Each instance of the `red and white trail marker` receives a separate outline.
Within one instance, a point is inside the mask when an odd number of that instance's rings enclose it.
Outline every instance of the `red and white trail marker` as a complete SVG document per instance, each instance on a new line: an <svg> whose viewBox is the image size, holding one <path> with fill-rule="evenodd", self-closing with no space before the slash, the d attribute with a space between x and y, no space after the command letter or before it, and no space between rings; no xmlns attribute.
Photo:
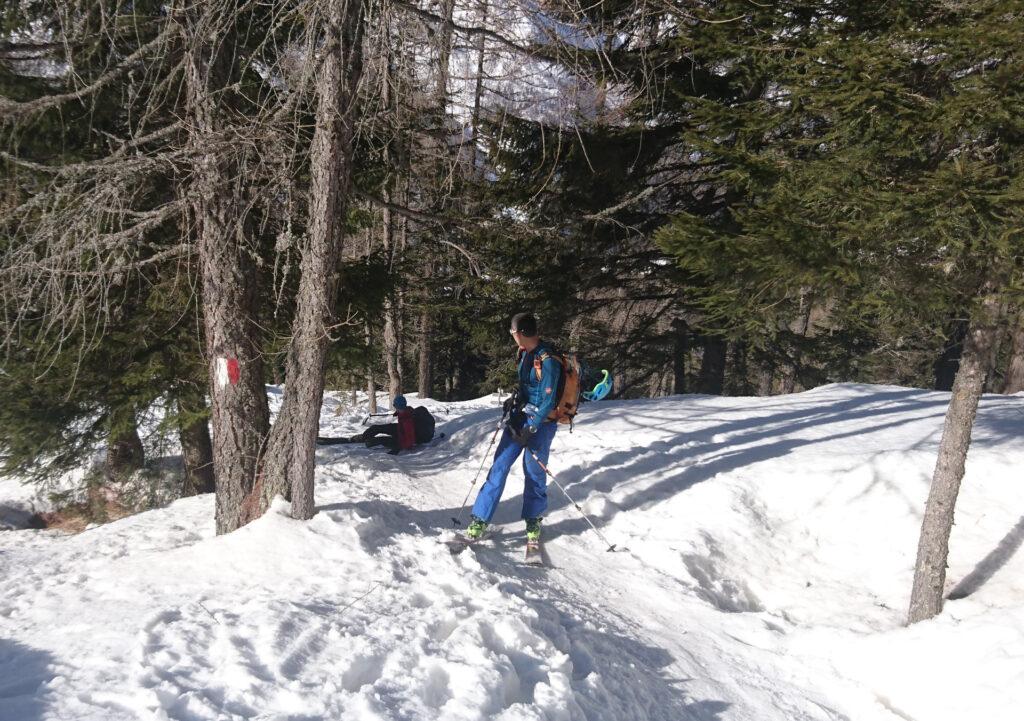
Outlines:
<svg viewBox="0 0 1024 721"><path fill-rule="evenodd" d="M240 367L237 359L229 357L218 357L216 361L216 367L215 374L218 387L222 388L229 384L232 385L237 385L240 378Z"/></svg>

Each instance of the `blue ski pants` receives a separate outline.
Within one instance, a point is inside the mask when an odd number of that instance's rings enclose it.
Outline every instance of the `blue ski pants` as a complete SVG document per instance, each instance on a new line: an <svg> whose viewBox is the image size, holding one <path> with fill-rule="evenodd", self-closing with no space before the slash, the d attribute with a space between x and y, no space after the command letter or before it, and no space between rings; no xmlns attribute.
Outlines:
<svg viewBox="0 0 1024 721"><path fill-rule="evenodd" d="M472 514L489 523L492 519L500 501L507 477L513 464L522 452L525 483L523 496L522 519L541 517L547 508L546 474L530 453L524 451L524 447L512 437L511 432L505 428L495 454L493 464L473 506ZM543 464L547 465L550 448L558 426L557 422L543 422L529 441L529 446Z"/></svg>

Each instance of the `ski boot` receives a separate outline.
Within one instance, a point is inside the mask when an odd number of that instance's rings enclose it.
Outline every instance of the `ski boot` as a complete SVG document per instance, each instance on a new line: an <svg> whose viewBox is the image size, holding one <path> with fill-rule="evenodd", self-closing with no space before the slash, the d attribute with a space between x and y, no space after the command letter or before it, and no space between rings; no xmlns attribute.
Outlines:
<svg viewBox="0 0 1024 721"><path fill-rule="evenodd" d="M479 518L472 517L472 520L467 529L465 536L472 540L478 540L486 533L487 527L487 523Z"/></svg>

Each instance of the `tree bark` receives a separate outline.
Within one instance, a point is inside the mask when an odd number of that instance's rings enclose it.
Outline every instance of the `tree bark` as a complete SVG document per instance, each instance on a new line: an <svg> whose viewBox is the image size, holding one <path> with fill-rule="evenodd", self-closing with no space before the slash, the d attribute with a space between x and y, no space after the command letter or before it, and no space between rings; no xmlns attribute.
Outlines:
<svg viewBox="0 0 1024 721"><path fill-rule="evenodd" d="M479 135L482 101L486 51L486 36L482 33L477 36L477 59L473 109L471 119L471 151L469 155L470 171L473 176L482 181L485 171L485 165L480 161L479 152ZM482 0L477 21L479 27L486 27L488 22L489 4L488 0Z"/></svg>
<svg viewBox="0 0 1024 721"><path fill-rule="evenodd" d="M398 314L400 302L398 297L401 290L393 289L388 292L384 306L383 351L389 386L389 396L391 400L402 393L401 349ZM382 212L382 245L389 258L389 275L394 273L397 250L395 243L392 213L385 207ZM390 194L386 188L383 193L385 201L390 202ZM387 162L388 154L385 150L385 161Z"/></svg>
<svg viewBox="0 0 1024 721"><path fill-rule="evenodd" d="M223 148L224 107L230 107L234 31L238 16L227 18L224 10L215 6L191 5L184 12L187 45L185 53L186 117L196 161L188 197L199 240L200 271L202 278L204 330L209 367L214 471L216 479L216 533L232 532L244 523L242 506L253 485L261 451L270 424L257 325L253 321L256 315L256 272L245 244L243 219L231 185L237 173L237 165Z"/></svg>
<svg viewBox="0 0 1024 721"><path fill-rule="evenodd" d="M385 298L384 313L383 344L385 364L388 375L388 392L391 401L403 392L401 354L400 320L397 316L400 312L400 289L392 289ZM382 245L389 258L389 275L393 276L400 249L396 245L395 239L393 217L390 209L386 207L382 210L381 225ZM384 71L382 92L384 106L387 111L394 111L391 92L391 65L390 48L383 63ZM383 199L390 204L391 198L390 188L386 185L382 191ZM385 147L384 160L386 166L391 166L391 155L389 147Z"/></svg>
<svg viewBox="0 0 1024 721"><path fill-rule="evenodd" d="M950 538L954 517L954 510L964 472L974 422L986 375L993 362L993 349L999 326L1000 300L995 284L989 283L967 333L946 416L936 464L922 523L908 618L909 624L928 619L941 612Z"/></svg>
<svg viewBox="0 0 1024 721"><path fill-rule="evenodd" d="M963 319L956 319L951 323L949 335L944 345L942 352L934 365L934 389L941 391L951 391L958 371L964 339L968 329L968 322Z"/></svg>
<svg viewBox="0 0 1024 721"><path fill-rule="evenodd" d="M703 353L700 371L698 392L704 394L721 395L724 389L725 366L727 351L727 341L719 336L707 335L703 339Z"/></svg>
<svg viewBox="0 0 1024 721"><path fill-rule="evenodd" d="M376 381L374 376L372 362L368 361L366 371L366 378L368 401L368 410L370 414L374 414L378 412L378 407L376 395L377 390ZM370 326L367 321L364 326L364 334L367 353L368 360L371 356L372 344L372 336Z"/></svg>
<svg viewBox="0 0 1024 721"><path fill-rule="evenodd" d="M433 376L433 365L432 356L433 352L431 340L432 328L432 321L429 309L424 308L421 313L419 327L419 355L418 392L421 399L428 398L432 396Z"/></svg>
<svg viewBox="0 0 1024 721"><path fill-rule="evenodd" d="M328 333L338 292L338 266L343 240L341 224L344 219L352 172L352 144L356 114L356 88L362 72L363 5L359 0L330 0L327 6L327 25L317 86L318 103L311 152L311 184L309 228L303 243L299 287L286 366L286 384L281 409L270 435L263 472L262 487L256 513L262 514L276 495L291 496L291 517L308 520L315 514L314 489L315 452L323 394Z"/></svg>
<svg viewBox="0 0 1024 721"><path fill-rule="evenodd" d="M1017 315L1011 335L1011 346L1009 363L1006 373L1002 390L1003 394L1014 394L1024 391L1024 310Z"/></svg>
<svg viewBox="0 0 1024 721"><path fill-rule="evenodd" d="M112 481L122 480L133 472L143 468L145 461L145 454L143 445L137 429L136 421L134 412L121 412L111 419L111 433L108 437L106 458L104 469L107 480Z"/></svg>
<svg viewBox="0 0 1024 721"><path fill-rule="evenodd" d="M184 391L177 396L179 441L181 445L184 470L184 476L181 495L186 497L215 491L215 482L212 444L209 428L209 422L205 407L205 400L199 392Z"/></svg>
<svg viewBox="0 0 1024 721"><path fill-rule="evenodd" d="M726 385L726 394L735 395L748 395L750 391L748 374L747 351L747 344L743 341L738 341L731 344L729 356L727 363L726 377L728 381Z"/></svg>
<svg viewBox="0 0 1024 721"><path fill-rule="evenodd" d="M686 361L689 350L689 329L685 321L678 319L673 322L672 394L682 394L686 392Z"/></svg>

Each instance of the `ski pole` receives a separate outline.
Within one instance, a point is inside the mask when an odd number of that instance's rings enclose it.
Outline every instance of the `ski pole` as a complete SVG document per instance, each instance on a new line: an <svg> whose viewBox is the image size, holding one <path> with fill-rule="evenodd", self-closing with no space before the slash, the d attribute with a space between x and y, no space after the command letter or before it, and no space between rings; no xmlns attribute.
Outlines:
<svg viewBox="0 0 1024 721"><path fill-rule="evenodd" d="M528 447L526 447L533 458L572 504L580 513L599 537L609 547L605 550L609 552L614 552L616 545L609 542L593 523L589 517L567 492L564 487L560 484L555 476L538 457L534 451Z"/></svg>
<svg viewBox="0 0 1024 721"><path fill-rule="evenodd" d="M383 413L376 413L367 415L362 422L362 425L366 425L372 417L386 417L392 415L388 411Z"/></svg>
<svg viewBox="0 0 1024 721"><path fill-rule="evenodd" d="M454 526L459 527L462 523L461 519L469 498L479 478L479 476L490 455L490 451L495 441L498 434L503 428L506 415L504 412L497 426L484 455L480 466L475 476L468 492L461 506L459 516L451 518Z"/></svg>

